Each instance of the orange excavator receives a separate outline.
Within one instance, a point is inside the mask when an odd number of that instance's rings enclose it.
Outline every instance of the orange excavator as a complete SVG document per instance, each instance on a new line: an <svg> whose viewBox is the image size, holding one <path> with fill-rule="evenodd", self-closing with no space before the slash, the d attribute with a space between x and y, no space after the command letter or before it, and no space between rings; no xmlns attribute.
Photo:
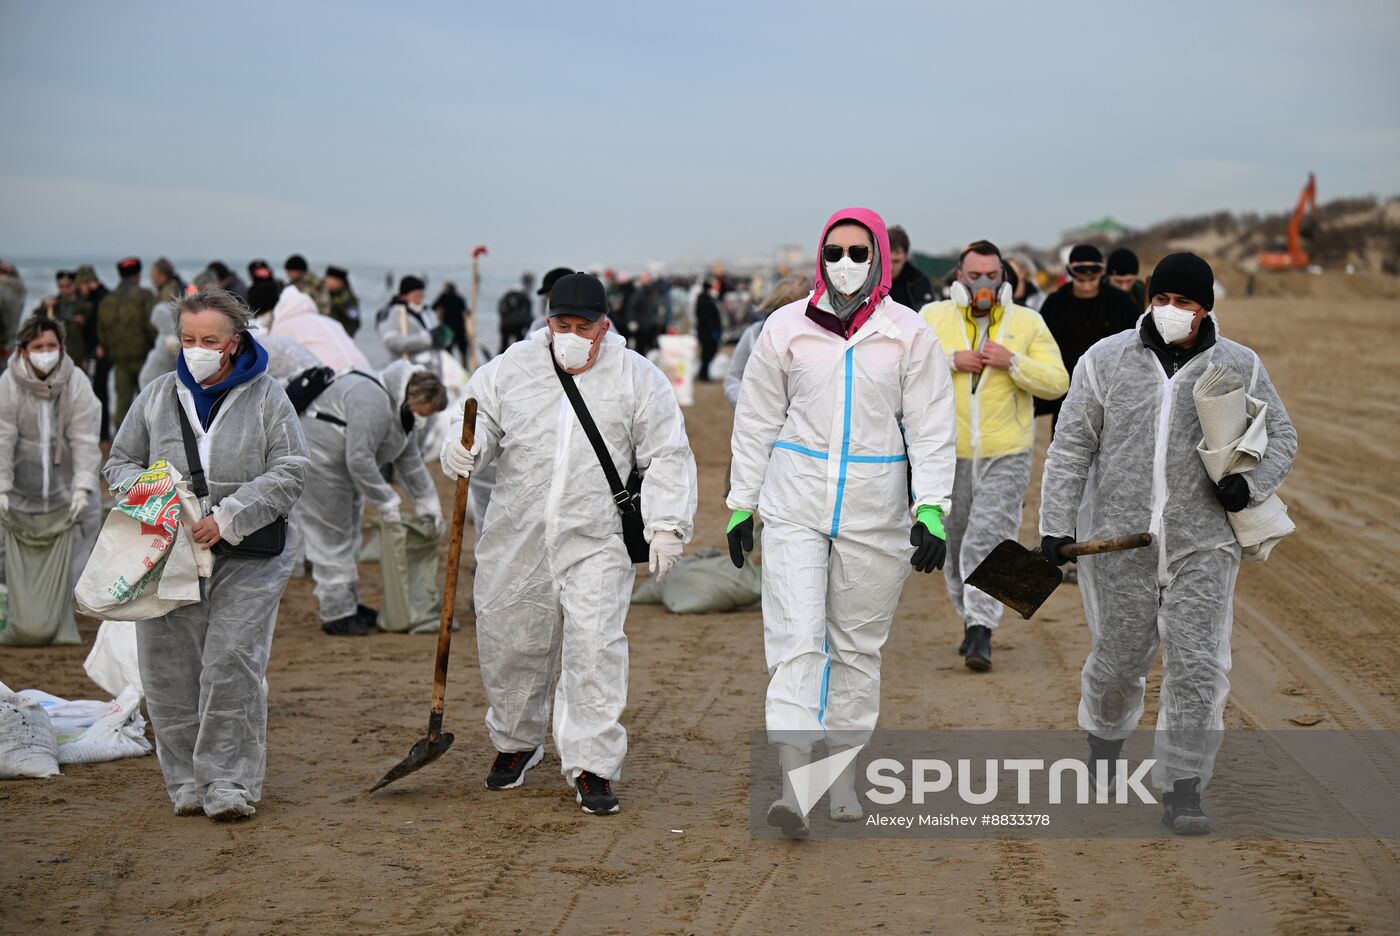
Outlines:
<svg viewBox="0 0 1400 936"><path fill-rule="evenodd" d="M1260 269L1275 270L1306 269L1309 263L1308 253L1303 249L1301 238L1301 228L1306 215L1311 214L1312 220L1316 220L1316 188L1314 175L1310 173L1306 185L1300 194L1296 209L1288 225L1286 245L1277 245L1272 249L1261 251L1257 258Z"/></svg>

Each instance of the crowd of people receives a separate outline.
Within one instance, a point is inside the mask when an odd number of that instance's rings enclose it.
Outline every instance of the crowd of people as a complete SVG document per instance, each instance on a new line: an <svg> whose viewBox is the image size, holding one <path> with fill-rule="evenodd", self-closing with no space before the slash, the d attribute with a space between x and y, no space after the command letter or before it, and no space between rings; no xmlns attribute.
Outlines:
<svg viewBox="0 0 1400 936"><path fill-rule="evenodd" d="M1166 256L1143 283L1132 252L1075 244L1054 291L1031 260L981 239L967 244L949 277L936 283L911 263L909 235L866 208L835 212L822 228L812 276L781 269L769 282L712 273L694 278L596 276L561 266L500 298L500 348L453 396L447 375L452 359L469 360L472 310L449 282L430 306L422 278L405 275L372 325L393 363L376 373L352 339L363 319L343 267L315 276L299 254L284 263L285 282L256 260L244 280L216 261L186 287L169 261L157 260L144 287L138 258L121 260L110 293L89 266L58 273L57 291L24 317L14 312L13 269L0 264L5 336L16 335L0 385L0 518L61 511L84 544L72 557L75 582L100 524L103 489L124 490L160 458L194 481L201 508L188 535L216 558L201 601L137 625L143 679L167 790L177 813L236 819L254 813L266 766L266 672L280 597L296 566L309 562L324 633L359 636L375 628L378 611L360 602L357 564L365 505L392 523L407 505L441 534L445 515L425 462L425 431L440 412L449 424L434 458L448 478L471 477L476 569L473 601L488 733L497 754L484 779L489 790L515 789L543 758L550 723L561 770L584 812L614 814L627 748L627 614L638 562L663 579L684 554L697 510L697 470L672 382L647 356L666 332L698 338L697 378L707 382L722 344L735 341L723 388L734 409L726 536L735 567L762 558L762 623L769 681L763 716L785 776L810 762L817 743L833 754L867 743L879 717L881 655L907 576L941 570L962 630L956 642L969 670L989 671L1002 604L966 580L999 541L1016 537L1030 483L1037 414L1053 435L1041 482L1040 552L1061 566L1066 544L1144 530L1155 536L1152 548L1080 558L1078 579L1093 644L1083 670L1078 716L1096 775L1114 786L1121 742L1142 718L1145 678L1160 646L1165 654L1156 773L1169 826L1185 834L1210 828L1199 797L1211 775L1228 683L1231 597L1242 553L1227 516L1269 499L1287 475L1297 446L1293 426L1257 355L1219 332L1211 267L1193 253ZM1208 366L1229 368L1267 412L1268 450L1253 470L1211 481L1197 450L1203 434L1191 391ZM767 820L787 834L804 834L809 820L789 781ZM831 819L861 819L853 763L830 789ZM465 399L478 403L472 445L460 442Z"/></svg>

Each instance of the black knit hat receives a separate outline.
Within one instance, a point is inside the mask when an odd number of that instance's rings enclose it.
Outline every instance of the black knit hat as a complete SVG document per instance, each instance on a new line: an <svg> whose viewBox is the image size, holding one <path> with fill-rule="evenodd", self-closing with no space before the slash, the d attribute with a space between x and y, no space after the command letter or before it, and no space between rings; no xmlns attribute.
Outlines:
<svg viewBox="0 0 1400 936"><path fill-rule="evenodd" d="M344 281L348 281L348 272L345 268L333 265L328 265L324 274L326 278L337 278Z"/></svg>
<svg viewBox="0 0 1400 936"><path fill-rule="evenodd" d="M1104 259L1103 255L1099 248L1092 244L1077 244L1072 248L1068 260L1068 264L1089 263L1103 263Z"/></svg>
<svg viewBox="0 0 1400 936"><path fill-rule="evenodd" d="M417 276L409 275L405 275L400 281L397 293L399 297L418 290L424 290L426 286L423 280Z"/></svg>
<svg viewBox="0 0 1400 936"><path fill-rule="evenodd" d="M293 254L287 258L284 264L284 270L289 271L294 271L307 272L309 268L307 261L301 254Z"/></svg>
<svg viewBox="0 0 1400 936"><path fill-rule="evenodd" d="M1140 270L1139 258L1132 250L1125 248L1117 248L1108 255L1106 267L1106 275L1115 276L1137 275Z"/></svg>
<svg viewBox="0 0 1400 936"><path fill-rule="evenodd" d="M1205 260L1192 252L1169 254L1158 263L1149 280L1149 291L1152 296L1164 293L1176 293L1199 304L1207 310L1213 309L1214 293L1214 276L1211 267Z"/></svg>

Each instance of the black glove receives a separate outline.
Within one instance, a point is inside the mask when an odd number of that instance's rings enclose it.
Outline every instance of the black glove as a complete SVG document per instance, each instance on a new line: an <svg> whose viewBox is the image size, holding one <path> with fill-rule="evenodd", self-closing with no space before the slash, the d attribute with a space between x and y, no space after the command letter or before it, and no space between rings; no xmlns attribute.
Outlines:
<svg viewBox="0 0 1400 936"><path fill-rule="evenodd" d="M915 522L911 528L910 541L915 549L910 561L915 570L924 573L930 573L943 567L946 556L946 541L934 534L921 522Z"/></svg>
<svg viewBox="0 0 1400 936"><path fill-rule="evenodd" d="M1061 558L1059 554L1060 547L1074 543L1076 539L1069 537L1043 536L1039 549L1040 553L1056 565L1062 565L1066 562L1075 562L1075 558Z"/></svg>
<svg viewBox="0 0 1400 936"><path fill-rule="evenodd" d="M1249 485L1243 475L1233 474L1222 478L1215 486L1215 495L1218 501L1227 512L1237 512L1248 506L1250 495Z"/></svg>
<svg viewBox="0 0 1400 936"><path fill-rule="evenodd" d="M753 551L754 545L754 518L750 516L737 524L727 533L727 537L731 561L737 569L742 569L745 564L745 553Z"/></svg>
<svg viewBox="0 0 1400 936"><path fill-rule="evenodd" d="M431 329L430 333L433 343L434 349L443 350L451 347L455 339L455 334L452 328L445 324L440 324Z"/></svg>

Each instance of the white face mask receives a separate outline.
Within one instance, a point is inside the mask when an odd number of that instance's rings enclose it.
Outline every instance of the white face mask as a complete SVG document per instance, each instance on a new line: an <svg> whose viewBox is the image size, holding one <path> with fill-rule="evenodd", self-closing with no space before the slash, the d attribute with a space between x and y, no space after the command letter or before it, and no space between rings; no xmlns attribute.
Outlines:
<svg viewBox="0 0 1400 936"><path fill-rule="evenodd" d="M1171 344L1185 339L1190 333L1195 317L1193 313L1176 307L1172 305L1152 306L1153 321L1164 342Z"/></svg>
<svg viewBox="0 0 1400 936"><path fill-rule="evenodd" d="M825 262L826 275L832 286L844 295L851 295L859 291L864 284L870 272L872 261L868 260L863 263L857 263L848 256L844 256L835 263Z"/></svg>
<svg viewBox="0 0 1400 936"><path fill-rule="evenodd" d="M574 370L585 366L594 346L593 342L574 333L553 332L551 336L554 358L564 370Z"/></svg>
<svg viewBox="0 0 1400 936"><path fill-rule="evenodd" d="M61 351L52 351L30 352L29 359L32 368L36 373L48 374L58 365L61 355Z"/></svg>
<svg viewBox="0 0 1400 936"><path fill-rule="evenodd" d="M186 367L192 377L201 384L216 374L222 368L224 356L220 349L192 348L183 348L183 355Z"/></svg>

